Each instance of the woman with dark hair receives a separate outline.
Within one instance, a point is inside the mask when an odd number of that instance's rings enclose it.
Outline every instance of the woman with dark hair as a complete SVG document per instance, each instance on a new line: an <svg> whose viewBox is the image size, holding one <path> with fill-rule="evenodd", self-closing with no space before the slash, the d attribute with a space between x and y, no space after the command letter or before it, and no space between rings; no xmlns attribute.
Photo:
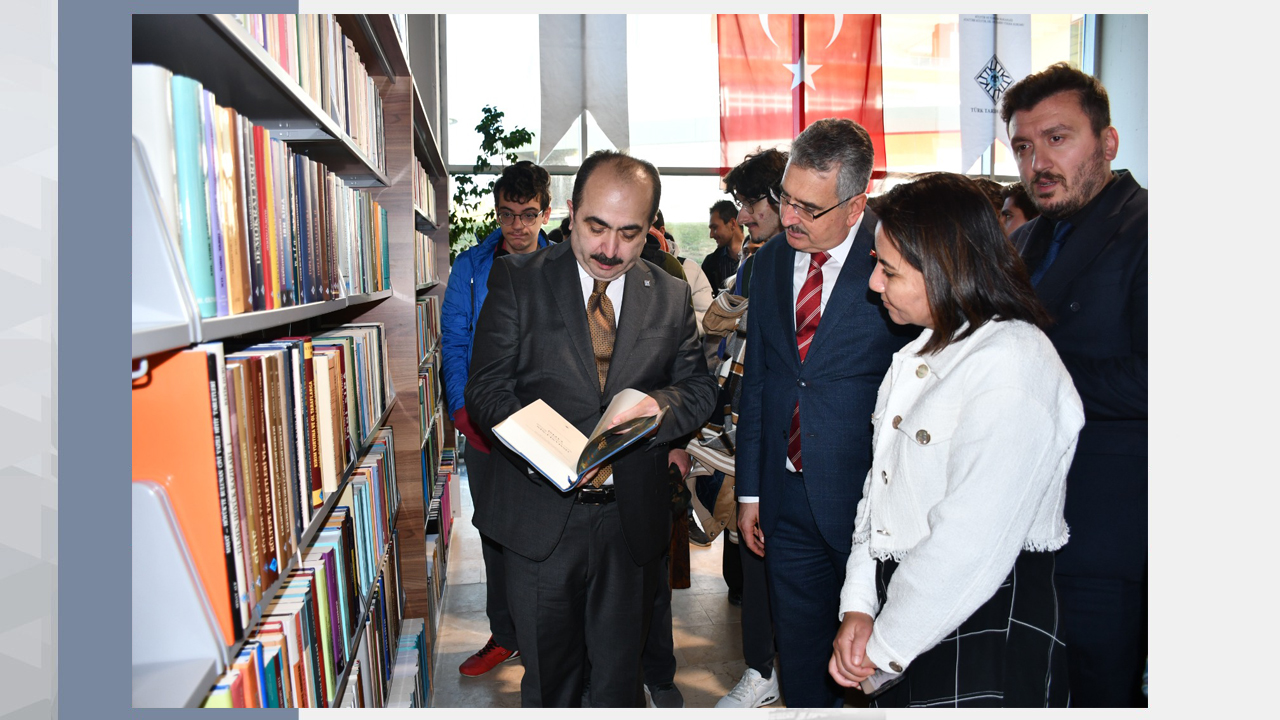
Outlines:
<svg viewBox="0 0 1280 720"><path fill-rule="evenodd" d="M896 355L879 389L873 418L873 460L857 510L852 548L840 601L842 624L835 641L829 672L839 684L873 693L878 706L1066 706L1066 655L1058 636L1053 553L1068 541L1064 518L1065 480L1084 419L1081 401L1055 349L1041 330L1049 320L1031 287L1025 267L1004 234L984 192L965 176L936 172L891 189L882 199L875 245L878 264L869 281L894 322L927 328Z"/></svg>

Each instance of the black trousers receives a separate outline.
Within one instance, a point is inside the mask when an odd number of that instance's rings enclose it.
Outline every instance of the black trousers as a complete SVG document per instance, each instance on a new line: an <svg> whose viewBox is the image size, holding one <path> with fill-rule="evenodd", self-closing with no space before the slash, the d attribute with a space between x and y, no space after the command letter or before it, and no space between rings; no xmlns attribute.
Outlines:
<svg viewBox="0 0 1280 720"><path fill-rule="evenodd" d="M508 604L502 545L481 533L482 549L486 581L486 612L495 642L502 647L513 651L519 649L515 628ZM480 504L477 500L487 482L490 456L468 442L463 454L468 476L468 483L474 506L479 510Z"/></svg>
<svg viewBox="0 0 1280 720"><path fill-rule="evenodd" d="M731 543L726 530L723 534L724 541L723 572L730 589L742 594L741 627L744 662L767 679L772 676L775 652L773 625L770 608L764 558L751 552L744 543Z"/></svg>
<svg viewBox="0 0 1280 720"><path fill-rule="evenodd" d="M671 603L672 590L670 586L669 551L663 554L657 572L656 586L652 604L652 613L642 657L644 683L651 687L662 684L673 682L677 668L677 661L674 655L674 648Z"/></svg>
<svg viewBox="0 0 1280 720"><path fill-rule="evenodd" d="M513 548L506 548L504 556L511 609L526 670L521 685L522 707L580 707L586 668L589 661L591 703L593 707L636 707L641 698L641 659L661 558L640 567L632 560L622 532L617 502L604 505L574 504L557 548L542 562L523 557Z"/></svg>
<svg viewBox="0 0 1280 720"><path fill-rule="evenodd" d="M1093 578L1058 574L1055 579L1061 606L1062 623L1069 665L1072 707L1146 707L1147 701L1141 691L1142 679L1147 652L1147 582L1110 578Z"/></svg>

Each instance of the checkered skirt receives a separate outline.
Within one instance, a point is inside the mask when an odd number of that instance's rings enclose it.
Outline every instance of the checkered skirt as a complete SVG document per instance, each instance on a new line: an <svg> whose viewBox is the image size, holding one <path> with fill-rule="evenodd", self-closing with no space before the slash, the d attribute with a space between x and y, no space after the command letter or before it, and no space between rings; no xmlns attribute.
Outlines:
<svg viewBox="0 0 1280 720"><path fill-rule="evenodd" d="M1012 570L994 595L940 643L917 657L908 667L904 679L874 700L876 707L1064 707L1068 705L1067 662L1064 643L1059 639L1057 598L1053 583L1054 553L1021 551ZM877 570L877 591L883 605L897 563L888 559L879 563Z"/></svg>

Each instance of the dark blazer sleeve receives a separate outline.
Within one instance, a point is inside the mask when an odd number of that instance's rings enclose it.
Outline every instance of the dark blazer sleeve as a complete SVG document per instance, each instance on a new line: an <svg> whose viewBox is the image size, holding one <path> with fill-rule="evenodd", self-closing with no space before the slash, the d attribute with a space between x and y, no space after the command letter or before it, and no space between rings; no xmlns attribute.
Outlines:
<svg viewBox="0 0 1280 720"><path fill-rule="evenodd" d="M669 442L693 432L702 426L710 418L718 393L718 381L709 373L698 335L691 302L691 291L688 283L682 283L683 301L676 306L683 309L681 324L681 340L669 372L673 380L672 385L649 393L667 412L652 444Z"/></svg>
<svg viewBox="0 0 1280 720"><path fill-rule="evenodd" d="M515 392L516 374L520 343L518 295L515 291L509 266L503 257L494 262L488 281L488 295L477 321L473 343L470 376L465 389L465 402L473 423L487 432L495 425L523 407Z"/></svg>

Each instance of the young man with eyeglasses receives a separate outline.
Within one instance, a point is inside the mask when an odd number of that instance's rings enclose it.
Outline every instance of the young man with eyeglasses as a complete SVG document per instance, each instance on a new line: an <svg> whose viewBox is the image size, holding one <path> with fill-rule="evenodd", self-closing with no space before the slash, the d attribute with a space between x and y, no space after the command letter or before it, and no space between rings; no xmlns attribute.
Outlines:
<svg viewBox="0 0 1280 720"><path fill-rule="evenodd" d="M780 182L788 160L788 154L775 149L767 149L749 155L725 176L725 191L733 196L738 211L737 222L748 235L744 245L745 251L740 254L736 277L731 292L744 297L749 297L751 271L754 264L753 255L765 242L783 233L776 201L769 196Z"/></svg>
<svg viewBox="0 0 1280 720"><path fill-rule="evenodd" d="M499 227L480 243L459 254L453 263L441 311L441 342L444 386L448 410L455 426L467 439L464 457L474 509L473 523L479 525L488 509L488 487L489 445L470 419L464 403L464 390L468 380L476 322L486 298L488 276L496 257L527 254L549 245L541 229L547 218L551 199L549 172L529 161L522 161L505 168L494 186L495 206ZM459 671L466 676L481 676L502 662L519 656L516 634L508 604L502 558L503 546L481 533L487 588L486 607L492 635L485 645L461 664Z"/></svg>
<svg viewBox="0 0 1280 720"><path fill-rule="evenodd" d="M865 292L875 262L871 255L877 218L865 209L874 151L868 131L848 119L830 118L814 122L795 139L782 180L770 199L778 206L786 242L769 242L756 253L737 430L736 491L741 542L756 555L763 555L780 664L782 696L788 707L842 707L844 692L827 673L830 650L839 626L839 599L852 542L854 519L872 457L871 418L879 385L894 354L916 333L892 325L879 303Z"/></svg>

